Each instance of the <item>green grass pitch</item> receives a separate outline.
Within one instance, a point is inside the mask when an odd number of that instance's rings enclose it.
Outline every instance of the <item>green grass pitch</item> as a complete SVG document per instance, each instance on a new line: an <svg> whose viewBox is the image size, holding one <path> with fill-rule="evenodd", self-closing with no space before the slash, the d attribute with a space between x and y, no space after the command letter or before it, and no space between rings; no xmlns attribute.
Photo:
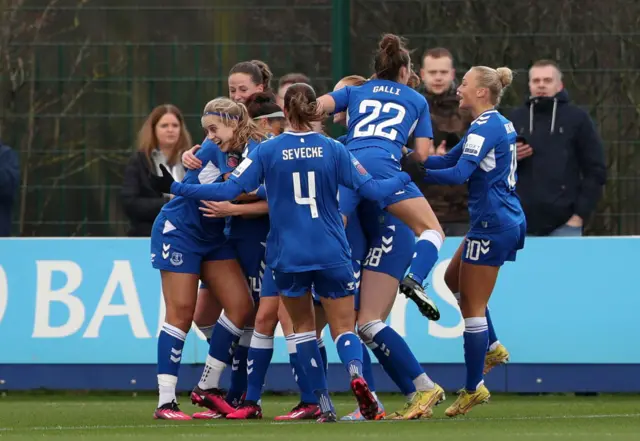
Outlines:
<svg viewBox="0 0 640 441"><path fill-rule="evenodd" d="M37 395L12 392L0 399L0 440L127 440L138 441L189 440L296 441L421 440L442 441L455 440L490 441L583 440L640 440L640 396L628 395L614 395L587 397L565 396L532 396L494 395L488 405L477 407L465 417L452 420L444 417L444 408L456 398L450 394L444 403L435 409L432 420L402 422L390 421L356 423L320 424L309 422L274 423L273 416L283 413L296 404L296 397L267 395L263 401L265 419L235 422L225 420L176 422L152 420L152 414L157 402L153 396L99 395ZM354 399L347 395L338 395L333 398L340 416L354 409ZM382 398L388 412L402 406L402 396L385 394ZM197 409L189 404L186 394L182 394L182 409L188 413L194 413Z"/></svg>

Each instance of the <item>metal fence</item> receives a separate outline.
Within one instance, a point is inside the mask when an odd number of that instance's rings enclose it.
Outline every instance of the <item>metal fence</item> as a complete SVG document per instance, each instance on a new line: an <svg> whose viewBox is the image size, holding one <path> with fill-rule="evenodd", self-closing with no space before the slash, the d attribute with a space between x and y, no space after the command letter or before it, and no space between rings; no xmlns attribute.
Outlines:
<svg viewBox="0 0 640 441"><path fill-rule="evenodd" d="M0 33L0 137L20 151L24 174L13 232L26 236L123 235L127 223L120 204L119 193L124 164L134 148L136 132L151 108L166 101L177 105L186 115L190 131L196 141L203 133L198 121L202 106L213 97L227 94L226 73L238 61L257 58L266 61L277 76L293 71L309 74L319 92L329 91L337 78L350 73L370 74L370 56L381 32L395 32L408 37L417 57L428 47L445 46L454 53L459 75L472 64L507 65L521 72L504 103L505 111L526 97L526 70L535 58L556 58L565 72L565 84L575 102L589 110L600 128L606 147L609 175L604 198L588 229L591 234L640 234L640 129L637 122L640 111L640 25L640 5L632 0L537 1L407 0L183 0L179 2L171 0L46 0L32 1L0 0L4 32Z"/></svg>

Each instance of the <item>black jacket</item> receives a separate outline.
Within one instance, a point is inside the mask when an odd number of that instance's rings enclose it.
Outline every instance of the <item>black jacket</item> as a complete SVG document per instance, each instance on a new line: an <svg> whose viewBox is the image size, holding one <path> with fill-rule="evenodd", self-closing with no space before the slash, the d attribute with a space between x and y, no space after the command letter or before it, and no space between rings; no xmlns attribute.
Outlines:
<svg viewBox="0 0 640 441"><path fill-rule="evenodd" d="M577 214L586 221L595 209L602 193L602 188L606 180L606 167L601 139L591 118L585 111L570 103L568 93L563 90L553 97L533 97L528 99L525 105L513 111L510 116L518 135L524 137L533 150L533 155L518 162L517 192L521 199L526 216L529 234L545 235L567 222L572 215Z"/></svg>
<svg viewBox="0 0 640 441"><path fill-rule="evenodd" d="M20 170L18 154L14 150L0 142L0 237L7 237L11 235L12 208L15 202L17 192L20 182Z"/></svg>
<svg viewBox="0 0 640 441"><path fill-rule="evenodd" d="M140 152L136 152L131 157L125 170L121 196L125 212L129 219L131 226L127 234L128 236L141 237L150 237L153 224L162 207L169 200L163 194L155 191L151 186L149 178L150 166L144 153Z"/></svg>

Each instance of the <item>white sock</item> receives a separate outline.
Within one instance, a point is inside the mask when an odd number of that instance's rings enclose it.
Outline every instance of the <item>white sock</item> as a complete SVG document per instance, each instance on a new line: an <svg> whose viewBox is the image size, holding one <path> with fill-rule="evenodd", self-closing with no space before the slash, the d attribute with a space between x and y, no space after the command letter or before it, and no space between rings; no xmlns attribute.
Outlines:
<svg viewBox="0 0 640 441"><path fill-rule="evenodd" d="M371 391L372 396L379 402L379 398L378 398L376 393L375 391Z"/></svg>
<svg viewBox="0 0 640 441"><path fill-rule="evenodd" d="M221 375L225 368L226 364L208 355L206 360L206 364L204 368L202 376L198 384L198 388L205 390L219 387L219 383Z"/></svg>
<svg viewBox="0 0 640 441"><path fill-rule="evenodd" d="M165 404L170 403L176 400L176 394L175 392L178 379L177 376L170 375L166 374L157 375L159 394L158 408Z"/></svg>
<svg viewBox="0 0 640 441"><path fill-rule="evenodd" d="M214 325L202 326L198 326L198 328L202 334L207 338L205 339L210 339L214 328L215 324Z"/></svg>
<svg viewBox="0 0 640 441"><path fill-rule="evenodd" d="M413 381L417 391L426 391L431 390L435 387L435 383L424 373L422 373L422 374L415 378Z"/></svg>

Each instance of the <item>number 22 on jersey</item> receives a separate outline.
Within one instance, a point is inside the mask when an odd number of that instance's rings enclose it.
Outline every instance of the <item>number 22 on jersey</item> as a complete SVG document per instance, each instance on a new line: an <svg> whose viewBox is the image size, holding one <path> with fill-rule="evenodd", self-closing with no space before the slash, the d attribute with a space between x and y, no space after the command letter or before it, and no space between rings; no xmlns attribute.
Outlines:
<svg viewBox="0 0 640 441"><path fill-rule="evenodd" d="M395 140L398 132L391 127L401 123L406 115L406 111L404 107L395 103L387 103L383 105L380 101L367 99L361 102L358 110L360 114L369 114L360 121L354 128L353 138L371 136L383 137L393 141ZM374 123L379 118L381 114L389 114L393 112L397 112L395 117ZM388 128L392 129L385 131Z"/></svg>
<svg viewBox="0 0 640 441"><path fill-rule="evenodd" d="M319 216L317 207L316 196L315 173L314 171L307 172L308 188L308 197L303 197L302 192L300 174L299 172L293 172L293 182L294 196L296 204L309 206L312 218L318 218Z"/></svg>

